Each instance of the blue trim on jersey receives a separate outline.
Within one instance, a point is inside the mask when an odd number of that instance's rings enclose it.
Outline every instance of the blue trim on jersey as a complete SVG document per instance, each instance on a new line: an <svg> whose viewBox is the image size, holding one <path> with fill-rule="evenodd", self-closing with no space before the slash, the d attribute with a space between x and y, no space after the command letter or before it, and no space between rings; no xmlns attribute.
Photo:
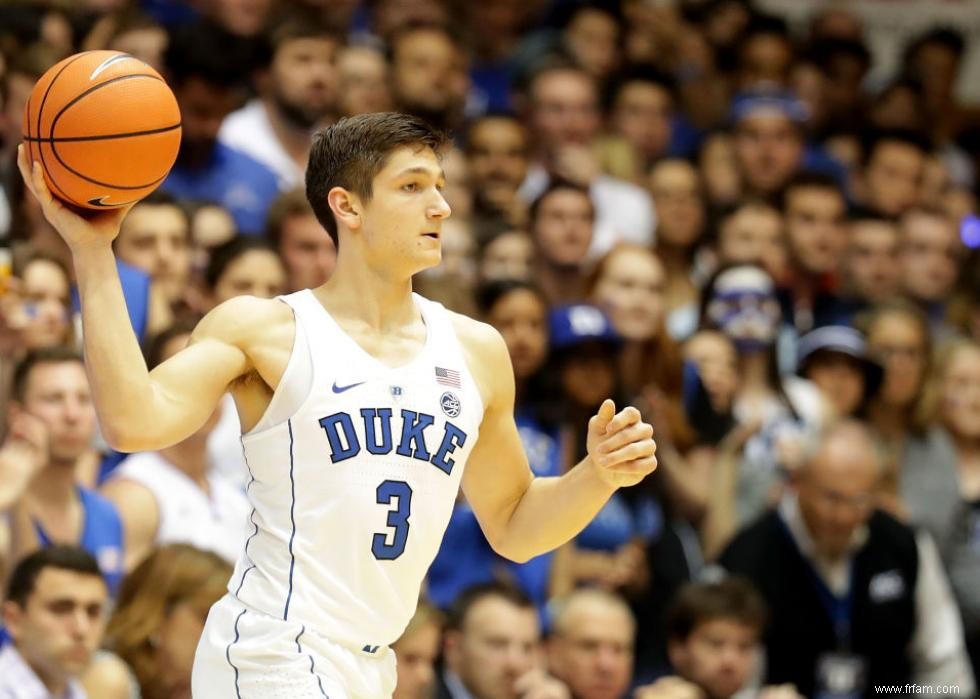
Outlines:
<svg viewBox="0 0 980 699"><path fill-rule="evenodd" d="M296 530L294 513L296 500L295 496L294 465L293 442L293 433L290 418L287 422L289 437L289 450L290 466L289 473L291 488L291 496L290 517L292 529L288 547L290 558L290 563L288 587L288 592L284 610L283 620L288 620L288 614L293 585L293 577L295 562L295 558L293 552L293 546Z"/></svg>
<svg viewBox="0 0 980 699"><path fill-rule="evenodd" d="M256 522L254 522L254 517L256 510L253 504L249 518L249 522L253 525L254 529L253 533L247 538L244 548L244 558L248 559L248 547L250 542L258 534L258 527ZM234 594L238 598L246 577L249 572L257 566L253 563L247 567L243 573L239 584ZM245 464L250 475L250 480L246 486L245 493L247 495L251 486L256 480L250 468L247 458L243 455Z"/></svg>
<svg viewBox="0 0 980 699"><path fill-rule="evenodd" d="M253 519L256 512L254 506L249 516L249 521L254 525L254 531L246 540L244 548L244 557L248 560L248 546L252 539L257 535L258 531L257 523ZM256 568L255 564L251 563L243 572L240 582L235 592L236 599L238 597L247 575L252 569Z"/></svg>
<svg viewBox="0 0 980 699"><path fill-rule="evenodd" d="M329 699L322 686L322 681L319 675L315 671L315 666L312 654L307 654L311 663L310 672L316 677L321 695L325 699ZM299 654L304 654L300 644L300 638L305 632L305 626L301 626L301 629L295 640Z"/></svg>
<svg viewBox="0 0 980 699"><path fill-rule="evenodd" d="M239 669L231 662L230 655L231 648L240 638L238 626L240 618L246 613L246 609L243 609L235 619L234 628L235 637L233 641L229 643L226 649L226 659L228 663L234 671L235 683L235 687L237 699L241 699L241 696L239 686Z"/></svg>

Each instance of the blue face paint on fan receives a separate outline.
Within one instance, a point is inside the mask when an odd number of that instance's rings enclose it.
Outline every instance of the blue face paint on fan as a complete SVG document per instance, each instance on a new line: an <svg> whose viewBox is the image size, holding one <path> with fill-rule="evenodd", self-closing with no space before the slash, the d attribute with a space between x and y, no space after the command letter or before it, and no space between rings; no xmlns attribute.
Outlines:
<svg viewBox="0 0 980 699"><path fill-rule="evenodd" d="M774 291L772 279L759 268L748 266L733 268L720 275L716 283L714 293L706 309L707 316L713 325L721 330L732 339L740 353L755 353L768 349L777 338L780 316L780 309Z"/></svg>

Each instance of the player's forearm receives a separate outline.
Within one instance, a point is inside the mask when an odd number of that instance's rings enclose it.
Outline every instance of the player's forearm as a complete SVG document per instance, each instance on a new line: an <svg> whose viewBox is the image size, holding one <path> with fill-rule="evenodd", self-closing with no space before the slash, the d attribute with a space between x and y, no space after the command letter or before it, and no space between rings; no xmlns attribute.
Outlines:
<svg viewBox="0 0 980 699"><path fill-rule="evenodd" d="M598 476L595 465L587 458L562 477L534 478L514 510L495 549L502 555L517 562L523 562L556 548L573 538L593 519L615 490Z"/></svg>
<svg viewBox="0 0 980 699"><path fill-rule="evenodd" d="M127 434L140 430L139 420L152 415L152 389L143 355L131 324L114 257L110 248L106 245L74 251L74 262L81 303L85 358L97 413L105 437L113 448L126 449Z"/></svg>

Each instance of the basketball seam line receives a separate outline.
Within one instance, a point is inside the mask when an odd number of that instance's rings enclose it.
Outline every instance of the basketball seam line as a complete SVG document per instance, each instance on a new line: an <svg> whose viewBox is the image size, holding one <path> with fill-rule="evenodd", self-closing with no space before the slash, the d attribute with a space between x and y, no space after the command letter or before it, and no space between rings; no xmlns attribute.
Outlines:
<svg viewBox="0 0 980 699"><path fill-rule="evenodd" d="M45 91L44 95L38 108L36 129L39 139L41 135L41 122L43 113L43 109L49 94L54 84L70 65L82 57L82 54L79 54L65 64L52 79ZM70 202L75 201L72 197L68 195L67 191L59 185L54 177L53 173L47 171L43 149L39 144L38 151L42 167L48 174L49 179L56 189L59 190L66 200ZM54 150L52 145L52 151Z"/></svg>
<svg viewBox="0 0 980 699"><path fill-rule="evenodd" d="M58 161L63 167L76 176L86 181L99 186L120 190L142 190L157 185L165 179L167 174L149 183L136 186L114 184L100 181L82 174L70 166L62 159L55 146L56 141L51 141L51 150ZM162 78L149 74L137 74L120 76L102 82L88 89L74 98L60 110L51 123L49 137L53 138L54 130L57 123L66 111L84 97L107 85L118 82L143 77L164 82Z"/></svg>
<svg viewBox="0 0 980 699"><path fill-rule="evenodd" d="M133 132L87 136L63 137L32 137L28 136L24 140L35 142L53 143L56 142L78 142L104 140L118 139L169 132L176 129L181 128L182 124L178 123L173 125L159 128Z"/></svg>

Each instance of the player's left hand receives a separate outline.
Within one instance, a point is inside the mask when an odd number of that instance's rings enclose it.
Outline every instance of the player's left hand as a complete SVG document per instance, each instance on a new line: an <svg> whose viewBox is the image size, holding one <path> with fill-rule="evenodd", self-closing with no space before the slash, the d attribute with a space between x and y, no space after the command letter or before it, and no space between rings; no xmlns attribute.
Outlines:
<svg viewBox="0 0 980 699"><path fill-rule="evenodd" d="M625 487L637 484L657 467L656 444L653 438L653 427L642 420L640 411L630 405L616 414L614 401L606 399L595 416L589 421L587 441L588 457L602 480L614 487Z"/></svg>

